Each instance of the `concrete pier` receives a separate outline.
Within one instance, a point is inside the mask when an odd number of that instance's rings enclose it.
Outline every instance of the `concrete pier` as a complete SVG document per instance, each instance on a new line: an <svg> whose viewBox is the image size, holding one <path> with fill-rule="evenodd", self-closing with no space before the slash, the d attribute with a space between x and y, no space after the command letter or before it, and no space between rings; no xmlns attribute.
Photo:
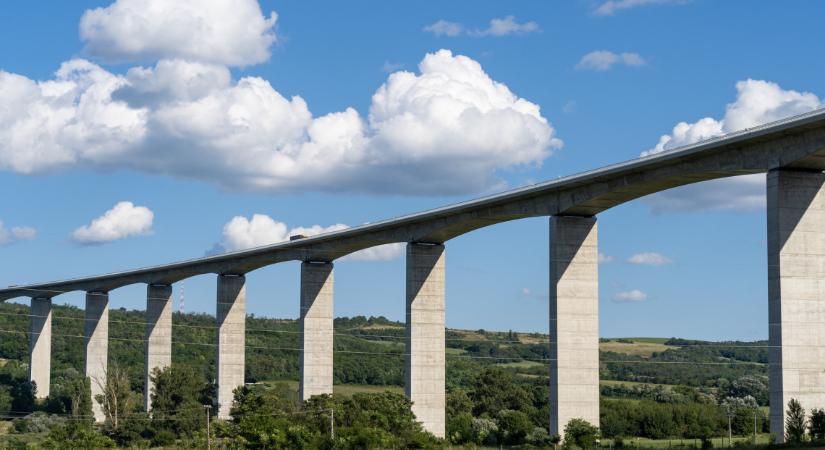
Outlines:
<svg viewBox="0 0 825 450"><path fill-rule="evenodd" d="M245 275L219 275L217 283L217 307L216 311L217 329L217 345L216 372L218 395L218 418L228 419L233 400L233 391L244 384L245 366Z"/></svg>
<svg viewBox="0 0 825 450"><path fill-rule="evenodd" d="M109 297L107 292L91 292L86 293L85 312L85 374L90 379L92 400L92 409L96 422L103 422L105 418L101 404L95 399L97 395L102 395L106 384L108 365L108 309Z"/></svg>
<svg viewBox="0 0 825 450"><path fill-rule="evenodd" d="M50 395L50 368L52 328L52 299L47 297L36 297L31 299L30 344L30 381L36 385L36 397L42 399Z"/></svg>
<svg viewBox="0 0 825 450"><path fill-rule="evenodd" d="M446 405L445 382L445 246L441 245L410 243L407 247L406 291L406 394L413 403L412 410L418 421L422 423L424 429L439 437L445 437L445 409Z"/></svg>
<svg viewBox="0 0 825 450"><path fill-rule="evenodd" d="M333 264L326 262L319 263L311 262L303 262L301 266L300 321L302 336L302 351L300 355L300 400L305 400L314 395L333 394Z"/></svg>
<svg viewBox="0 0 825 450"><path fill-rule="evenodd" d="M550 434L563 436L564 428L571 418L581 418L594 425L599 426L599 382L598 257L597 223L595 217L571 217L559 216L550 218L550 287L549 292L550 322Z"/></svg>
<svg viewBox="0 0 825 450"><path fill-rule="evenodd" d="M786 170L771 170L767 176L769 335L769 375L770 425L779 442L784 442L785 410L790 399L796 399L810 413L811 409L825 407L825 272L825 174L818 172L805 172Z"/></svg>
<svg viewBox="0 0 825 450"><path fill-rule="evenodd" d="M145 375L144 396L146 412L151 410L151 395L153 386L151 376L154 369L161 369L171 365L172 359L172 285L157 285L151 284L147 286L146 327L145 358Z"/></svg>

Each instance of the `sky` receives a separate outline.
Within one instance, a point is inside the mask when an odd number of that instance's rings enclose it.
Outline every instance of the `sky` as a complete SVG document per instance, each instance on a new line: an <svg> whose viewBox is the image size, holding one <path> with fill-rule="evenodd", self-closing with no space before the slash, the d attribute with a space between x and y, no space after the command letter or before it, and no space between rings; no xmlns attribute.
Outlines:
<svg viewBox="0 0 825 450"><path fill-rule="evenodd" d="M689 0L377 2L180 0L10 1L3 2L0 26L0 285L31 283L136 268L276 242L296 233L313 234L414 212L620 162L825 106L823 5L817 2L772 2ZM754 340L767 338L767 279L764 175L756 175L691 185L622 204L599 215L600 335ZM447 242L447 327L547 332L548 326L548 219L544 217L493 225ZM403 244L366 250L336 262L335 314L405 318ZM247 275L247 312L256 315L298 318L299 262L262 268ZM175 285L175 310L185 290L185 311L214 313L215 275L203 275ZM144 309L145 285L112 290L110 308ZM67 293L54 300L83 307L83 293Z"/></svg>

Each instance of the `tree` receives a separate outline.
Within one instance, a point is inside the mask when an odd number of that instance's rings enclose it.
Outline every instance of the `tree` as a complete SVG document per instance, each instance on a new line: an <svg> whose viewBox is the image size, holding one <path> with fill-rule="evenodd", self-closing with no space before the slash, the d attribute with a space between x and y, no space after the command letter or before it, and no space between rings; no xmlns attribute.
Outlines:
<svg viewBox="0 0 825 450"><path fill-rule="evenodd" d="M203 416L202 397L207 384L198 378L193 370L187 366L173 365L162 369L154 369L151 376L154 388L152 389L151 398L153 424L157 430L168 430L179 436L190 436L205 425Z"/></svg>
<svg viewBox="0 0 825 450"><path fill-rule="evenodd" d="M817 409L812 409L809 424L809 429L812 441L819 442L825 441L825 409Z"/></svg>
<svg viewBox="0 0 825 450"><path fill-rule="evenodd" d="M802 443L806 429L806 424L805 411L797 400L792 398L788 403L788 408L786 412L787 417L785 421L786 435L787 441L793 443Z"/></svg>
<svg viewBox="0 0 825 450"><path fill-rule="evenodd" d="M499 413L498 423L500 442L506 445L519 445L524 443L528 434L532 431L533 425L527 415L520 411L504 410Z"/></svg>
<svg viewBox="0 0 825 450"><path fill-rule="evenodd" d="M599 437L599 429L585 420L580 418L574 418L569 421L564 430L565 435L564 442L564 448L571 448L575 446L585 450L591 449L596 447L596 442Z"/></svg>
<svg viewBox="0 0 825 450"><path fill-rule="evenodd" d="M107 427L113 430L117 430L119 426L120 418L125 415L135 412L137 409L139 401L138 394L131 391L129 378L127 373L116 364L112 364L106 371L105 383L95 379L104 394L98 394L95 399L102 407Z"/></svg>

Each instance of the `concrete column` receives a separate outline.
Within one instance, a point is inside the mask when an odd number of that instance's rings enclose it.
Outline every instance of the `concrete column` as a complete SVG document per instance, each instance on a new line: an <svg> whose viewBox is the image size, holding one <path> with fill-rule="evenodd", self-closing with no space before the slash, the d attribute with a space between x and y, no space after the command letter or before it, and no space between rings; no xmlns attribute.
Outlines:
<svg viewBox="0 0 825 450"><path fill-rule="evenodd" d="M825 277L825 181L825 173L775 170L767 174L769 335L769 371L770 427L780 443L784 441L785 410L790 399L797 399L806 410L825 407Z"/></svg>
<svg viewBox="0 0 825 450"><path fill-rule="evenodd" d="M306 400L314 395L333 394L333 263L325 263L303 262L301 268L300 318L302 335L302 351L300 357L300 400Z"/></svg>
<svg viewBox="0 0 825 450"><path fill-rule="evenodd" d="M51 298L45 297L36 297L31 299L30 344L30 381L36 385L36 397L41 399L49 396L50 390L50 369L51 347L52 327Z"/></svg>
<svg viewBox="0 0 825 450"><path fill-rule="evenodd" d="M406 294L406 394L413 403L412 410L418 421L422 423L424 429L439 437L445 437L445 408L446 404L445 383L445 250L444 245L433 245L412 243L407 245Z"/></svg>
<svg viewBox="0 0 825 450"><path fill-rule="evenodd" d="M108 293L98 292L87 292L86 296L85 317L85 374L91 381L92 409L96 422L103 422L105 418L101 404L96 401L95 396L103 394L106 383L107 375L108 341L108 306L109 300Z"/></svg>
<svg viewBox="0 0 825 450"><path fill-rule="evenodd" d="M145 357L145 375L144 398L146 411L151 411L151 395L153 387L151 379L154 369L161 369L171 365L172 353L172 285L147 285L146 328Z"/></svg>
<svg viewBox="0 0 825 450"><path fill-rule="evenodd" d="M595 217L550 217L550 287L549 291L550 369L550 433L563 436L564 428L571 418L582 418L595 426L599 426L599 371L598 268L597 223Z"/></svg>
<svg viewBox="0 0 825 450"><path fill-rule="evenodd" d="M233 402L233 391L240 386L244 386L245 364L245 277L241 275L219 275L217 285L217 359L218 418L227 419Z"/></svg>

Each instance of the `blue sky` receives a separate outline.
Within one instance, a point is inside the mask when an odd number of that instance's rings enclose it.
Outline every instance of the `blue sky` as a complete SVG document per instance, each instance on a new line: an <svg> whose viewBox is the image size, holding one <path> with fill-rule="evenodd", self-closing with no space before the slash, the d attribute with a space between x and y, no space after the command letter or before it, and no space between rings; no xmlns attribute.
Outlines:
<svg viewBox="0 0 825 450"><path fill-rule="evenodd" d="M378 3L374 2L244 1L242 7L221 9L222 0L194 14L183 11L134 12L130 0L12 2L4 2L0 29L0 285L8 285L99 273L184 259L279 238L295 227L356 225L638 157L641 152L667 148L823 106L823 30L819 23L825 7L815 2L684 1L458 2ZM600 324L602 336L672 336L721 339L758 339L767 337L766 229L762 179L754 177L702 184L625 204L600 215ZM447 321L449 327L547 331L547 218L539 218L493 226L447 242ZM404 261L393 248L336 264L336 315L382 315L402 321L404 314ZM290 262L248 274L248 313L281 317L298 317L299 264ZM186 280L186 310L214 312L214 275ZM145 286L133 286L111 292L112 307L143 308ZM122 25L134 14L142 15L143 31ZM56 301L82 305L82 293L59 296ZM453 120L455 108L469 108L471 120ZM432 93L445 101L421 104Z"/></svg>

